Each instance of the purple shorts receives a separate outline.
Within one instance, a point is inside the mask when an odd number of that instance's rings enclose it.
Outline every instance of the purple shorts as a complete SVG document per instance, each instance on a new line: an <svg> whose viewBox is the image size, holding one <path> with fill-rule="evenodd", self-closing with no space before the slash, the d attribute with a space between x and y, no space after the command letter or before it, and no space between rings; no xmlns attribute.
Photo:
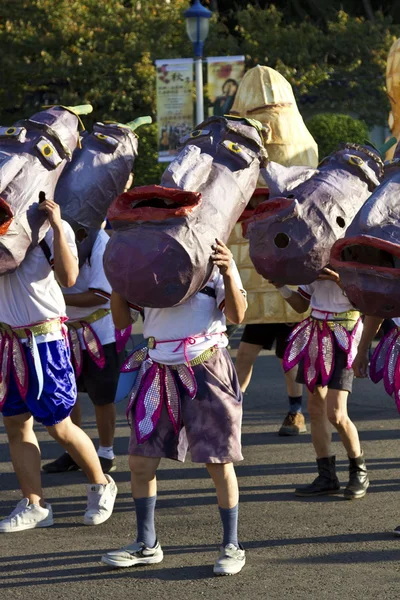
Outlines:
<svg viewBox="0 0 400 600"><path fill-rule="evenodd" d="M27 395L25 400L21 397L12 372L10 378L8 394L2 412L4 417L11 417L30 412L35 420L46 426L52 426L64 420L71 412L76 402L77 394L76 383L73 369L70 359L70 351L64 339L37 344L43 371L44 382L42 394L38 400L38 384L36 372L30 349L24 344L24 350L28 368L29 385Z"/></svg>
<svg viewBox="0 0 400 600"><path fill-rule="evenodd" d="M184 462L188 449L193 463L229 463L243 460L241 448L242 395L234 366L227 349L221 349L208 360L201 364L193 367L198 389L196 397L191 399L176 379L180 388L182 427L177 436L174 430L164 405L157 426L150 438L142 444L138 444L133 426L129 444L129 454L153 458L168 458Z"/></svg>

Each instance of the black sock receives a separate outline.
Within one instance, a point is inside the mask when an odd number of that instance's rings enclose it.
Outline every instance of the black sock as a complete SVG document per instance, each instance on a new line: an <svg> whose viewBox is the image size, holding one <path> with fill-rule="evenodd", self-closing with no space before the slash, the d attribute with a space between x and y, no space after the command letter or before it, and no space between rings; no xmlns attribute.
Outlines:
<svg viewBox="0 0 400 600"><path fill-rule="evenodd" d="M289 402L289 412L292 413L301 413L302 411L302 396L294 397L288 396Z"/></svg>

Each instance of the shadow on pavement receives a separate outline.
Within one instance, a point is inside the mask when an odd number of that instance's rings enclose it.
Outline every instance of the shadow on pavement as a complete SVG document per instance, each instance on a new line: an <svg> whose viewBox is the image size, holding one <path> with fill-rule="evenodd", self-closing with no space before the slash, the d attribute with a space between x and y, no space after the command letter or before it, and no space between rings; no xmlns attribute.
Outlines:
<svg viewBox="0 0 400 600"><path fill-rule="evenodd" d="M122 570L111 570L99 563L102 554L110 548L97 548L96 550L72 551L41 554L40 559L35 553L10 557L0 557L0 563L8 563L8 574L2 574L2 588L23 587L34 585L43 585L111 579L151 579L164 581L195 580L212 578L211 562L207 565L193 565L168 568L167 564L162 567L155 566L139 567ZM302 545L311 545L356 544L392 540L393 536L388 533L374 532L316 537L308 537L245 541L245 548L250 551L258 549ZM372 563L390 561L398 561L400 557L400 548L398 549L385 549L339 552L314 556L307 554L307 557L284 559L284 562L291 564L311 563ZM165 546L166 562L168 564L168 556L216 553L215 545L200 545ZM79 566L83 561L86 566ZM47 570L36 570L45 567ZM279 560L269 557L272 561Z"/></svg>

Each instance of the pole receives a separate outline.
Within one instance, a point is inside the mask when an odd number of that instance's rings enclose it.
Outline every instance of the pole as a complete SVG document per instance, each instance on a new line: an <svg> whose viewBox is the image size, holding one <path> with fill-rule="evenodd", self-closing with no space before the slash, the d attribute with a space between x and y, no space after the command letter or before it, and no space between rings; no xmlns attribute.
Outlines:
<svg viewBox="0 0 400 600"><path fill-rule="evenodd" d="M196 88L196 125L198 125L204 121L204 100L203 93L204 95L203 86L203 68L202 57L195 57L195 66Z"/></svg>

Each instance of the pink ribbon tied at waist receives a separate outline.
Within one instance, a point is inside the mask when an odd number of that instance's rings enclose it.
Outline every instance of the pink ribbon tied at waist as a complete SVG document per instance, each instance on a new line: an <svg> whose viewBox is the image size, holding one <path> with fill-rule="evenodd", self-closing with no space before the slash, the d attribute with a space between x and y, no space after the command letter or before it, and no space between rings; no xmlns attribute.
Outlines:
<svg viewBox="0 0 400 600"><path fill-rule="evenodd" d="M177 379L192 400L197 395L197 382L188 356L187 349L189 345L194 345L198 339L210 336L221 335L221 333L214 334L204 334L192 336L182 339L165 340L157 341L152 337L149 345L145 344L133 352L127 359L121 369L121 373L137 371L137 377L131 392L126 413L128 420L132 425L131 415L135 406L134 423L137 440L139 444L143 443L153 434L161 415L163 405L165 405L175 433L179 433L181 426L181 398ZM149 357L148 352L150 345L153 349L158 344L178 342L178 344L173 353L178 351L183 345L186 364L166 365L155 362Z"/></svg>

